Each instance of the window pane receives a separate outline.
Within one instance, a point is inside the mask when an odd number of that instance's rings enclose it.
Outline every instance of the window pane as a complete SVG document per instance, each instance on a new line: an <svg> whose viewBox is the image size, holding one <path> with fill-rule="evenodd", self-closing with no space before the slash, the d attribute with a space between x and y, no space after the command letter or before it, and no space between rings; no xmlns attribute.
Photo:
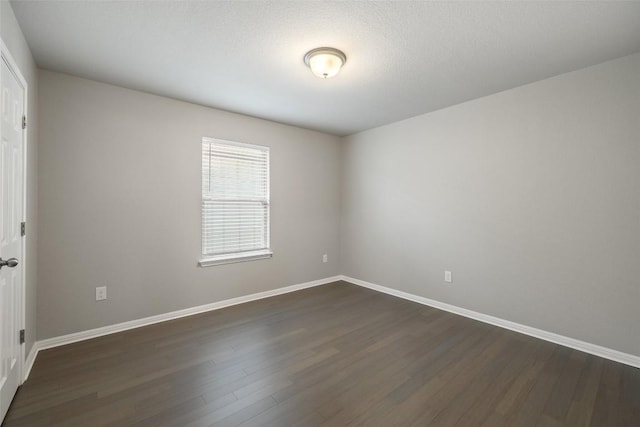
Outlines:
<svg viewBox="0 0 640 427"><path fill-rule="evenodd" d="M203 254L208 256L238 253L269 248L269 152L267 147L247 146L204 138L202 149L203 194L202 212Z"/></svg>

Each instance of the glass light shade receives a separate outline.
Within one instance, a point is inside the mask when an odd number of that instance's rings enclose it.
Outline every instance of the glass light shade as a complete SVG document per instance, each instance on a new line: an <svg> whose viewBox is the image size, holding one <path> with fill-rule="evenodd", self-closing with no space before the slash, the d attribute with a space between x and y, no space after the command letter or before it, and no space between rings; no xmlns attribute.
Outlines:
<svg viewBox="0 0 640 427"><path fill-rule="evenodd" d="M315 75L321 78L329 78L335 76L340 70L346 61L346 57L343 52L332 48L318 48L308 52L305 56L304 61Z"/></svg>

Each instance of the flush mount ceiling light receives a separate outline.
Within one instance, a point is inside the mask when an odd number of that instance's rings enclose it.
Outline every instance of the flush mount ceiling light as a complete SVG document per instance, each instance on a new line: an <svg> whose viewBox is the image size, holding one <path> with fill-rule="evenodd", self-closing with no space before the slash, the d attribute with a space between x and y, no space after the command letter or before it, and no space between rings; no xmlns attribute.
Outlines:
<svg viewBox="0 0 640 427"><path fill-rule="evenodd" d="M313 49L305 54L304 59L305 64L307 65L316 76L326 79L335 76L346 62L346 55L341 51L337 49L328 47L322 47Z"/></svg>

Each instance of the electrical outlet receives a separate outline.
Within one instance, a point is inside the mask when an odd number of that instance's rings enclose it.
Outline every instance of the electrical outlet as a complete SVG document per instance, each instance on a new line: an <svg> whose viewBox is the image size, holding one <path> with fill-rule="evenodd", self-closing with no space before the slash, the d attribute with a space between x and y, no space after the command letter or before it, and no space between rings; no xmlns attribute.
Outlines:
<svg viewBox="0 0 640 427"><path fill-rule="evenodd" d="M96 287L95 290L95 297L96 301L106 300L107 298L107 290L106 286L101 286L103 287Z"/></svg>
<svg viewBox="0 0 640 427"><path fill-rule="evenodd" d="M327 263L328 261L328 255L326 254L324 254L322 259L323 263Z"/></svg>
<svg viewBox="0 0 640 427"><path fill-rule="evenodd" d="M450 283L452 283L452 272L450 271L445 271L445 276L444 278L445 282Z"/></svg>

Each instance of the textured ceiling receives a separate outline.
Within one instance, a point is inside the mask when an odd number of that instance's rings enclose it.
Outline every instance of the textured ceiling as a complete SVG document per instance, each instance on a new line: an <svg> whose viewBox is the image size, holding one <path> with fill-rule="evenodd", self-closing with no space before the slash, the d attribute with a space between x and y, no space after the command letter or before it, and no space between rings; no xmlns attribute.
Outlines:
<svg viewBox="0 0 640 427"><path fill-rule="evenodd" d="M143 1L12 1L12 6L39 66L45 68L209 106L341 135L346 135L640 51L640 2L294 2L272 1L249 2ZM319 46L333 46L346 52L348 59L343 71L333 79L319 80L302 64L305 52Z"/></svg>

